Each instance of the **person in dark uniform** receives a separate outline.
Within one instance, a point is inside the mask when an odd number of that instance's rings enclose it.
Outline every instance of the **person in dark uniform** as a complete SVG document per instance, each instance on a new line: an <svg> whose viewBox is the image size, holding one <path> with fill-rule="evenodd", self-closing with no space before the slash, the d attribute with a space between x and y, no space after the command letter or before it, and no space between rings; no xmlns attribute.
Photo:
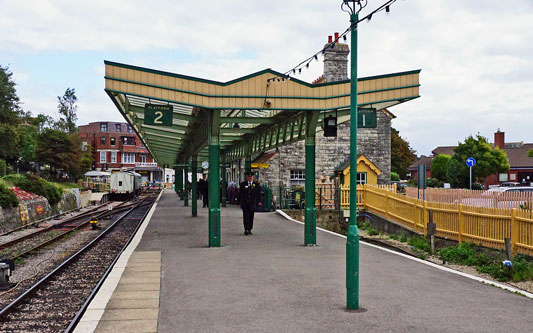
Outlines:
<svg viewBox="0 0 533 333"><path fill-rule="evenodd" d="M247 180L242 182L240 186L239 196L240 206L243 212L243 216L244 234L247 235L252 234L253 223L254 215L255 208L257 204L261 205L260 198L260 187L259 183L253 181L253 174L249 173L247 175Z"/></svg>
<svg viewBox="0 0 533 333"><path fill-rule="evenodd" d="M204 208L208 206L208 182L206 179L206 175L204 174L202 174L202 178L198 181L198 189L202 196L203 200L203 206Z"/></svg>

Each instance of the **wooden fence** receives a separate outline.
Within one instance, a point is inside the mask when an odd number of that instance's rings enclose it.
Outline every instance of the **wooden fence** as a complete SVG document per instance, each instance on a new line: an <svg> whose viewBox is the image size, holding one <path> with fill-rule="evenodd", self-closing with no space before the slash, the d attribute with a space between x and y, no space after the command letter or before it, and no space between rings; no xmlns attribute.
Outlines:
<svg viewBox="0 0 533 333"><path fill-rule="evenodd" d="M491 192L480 190L454 189L431 188L427 188L425 192L425 201L448 203L459 204L463 204L471 206L497 208L527 208L531 209L533 200L533 192ZM418 198L418 188L406 187L406 196L413 198ZM422 190L420 190L420 198L423 198Z"/></svg>
<svg viewBox="0 0 533 333"><path fill-rule="evenodd" d="M437 229L437 236L455 240L461 242L466 241L497 249L504 249L504 238L510 238L514 253L533 255L533 212L529 210L510 208L478 207L454 202L455 203L425 201L399 194L385 188L381 188L374 186L366 185L360 190L358 186L358 200L361 192L364 209L394 221L418 232L422 232L427 236L428 211L432 210L434 219ZM343 188L341 192L345 191L349 193L349 189Z"/></svg>

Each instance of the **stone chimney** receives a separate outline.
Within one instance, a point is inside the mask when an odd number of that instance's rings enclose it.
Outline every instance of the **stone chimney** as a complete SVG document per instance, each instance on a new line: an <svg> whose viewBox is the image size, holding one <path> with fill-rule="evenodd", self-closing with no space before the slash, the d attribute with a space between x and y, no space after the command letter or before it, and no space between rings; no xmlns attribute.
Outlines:
<svg viewBox="0 0 533 333"><path fill-rule="evenodd" d="M501 149L505 148L505 132L501 132L499 128L496 133L494 135L494 145L495 147L499 147Z"/></svg>
<svg viewBox="0 0 533 333"><path fill-rule="evenodd" d="M335 38L328 36L328 43L324 47L324 75L327 82L332 82L339 81L348 80L348 55L350 51L348 44L339 43L339 34L335 32ZM332 49L331 45L334 41L335 43Z"/></svg>

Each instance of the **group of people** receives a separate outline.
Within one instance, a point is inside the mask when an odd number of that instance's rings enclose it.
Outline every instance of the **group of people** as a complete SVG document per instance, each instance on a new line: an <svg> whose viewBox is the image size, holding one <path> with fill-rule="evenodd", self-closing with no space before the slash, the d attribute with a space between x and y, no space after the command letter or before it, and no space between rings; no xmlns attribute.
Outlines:
<svg viewBox="0 0 533 333"><path fill-rule="evenodd" d="M256 206L261 205L261 193L259 181L254 181L253 173L247 173L246 176L247 180L241 182L237 189L235 182L229 182L227 190L227 196L230 203L235 203L235 200L237 200L243 212L243 217L244 235L251 235L252 233L254 217ZM201 195L203 202L203 207L208 207L208 182L204 173L198 183L198 191L200 197Z"/></svg>

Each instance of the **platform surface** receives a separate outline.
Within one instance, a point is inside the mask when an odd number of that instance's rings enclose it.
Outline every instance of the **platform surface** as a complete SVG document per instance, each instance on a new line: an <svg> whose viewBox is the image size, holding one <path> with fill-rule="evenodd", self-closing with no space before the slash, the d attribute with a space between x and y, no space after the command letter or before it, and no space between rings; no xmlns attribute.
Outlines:
<svg viewBox="0 0 533 333"><path fill-rule="evenodd" d="M139 244L124 270L132 288L130 261L134 258L156 258L160 252L160 278L157 315L157 331L162 332L352 332L356 331L433 332L493 332L500 331L529 332L533 326L533 300L528 298L411 260L364 244L360 245L360 304L362 311L358 313L346 312L345 262L346 239L323 231L317 231L317 247L303 247L303 225L288 220L276 213L256 213L253 235L244 236L241 210L234 206L221 209L221 248L208 248L207 208L198 207L198 217L191 217L191 208L183 205L174 192L168 190L163 193ZM116 288L102 315L96 331L102 332L109 331L109 321L119 315L112 306L117 304L115 293L126 291L123 286ZM129 332L154 331L154 311L145 311L146 325L129 325L127 317L122 328ZM158 266L151 261L149 267L153 272L146 278L149 285L154 286ZM143 306L153 307L147 296ZM132 316L140 312L130 311ZM151 289L156 287L142 286Z"/></svg>

